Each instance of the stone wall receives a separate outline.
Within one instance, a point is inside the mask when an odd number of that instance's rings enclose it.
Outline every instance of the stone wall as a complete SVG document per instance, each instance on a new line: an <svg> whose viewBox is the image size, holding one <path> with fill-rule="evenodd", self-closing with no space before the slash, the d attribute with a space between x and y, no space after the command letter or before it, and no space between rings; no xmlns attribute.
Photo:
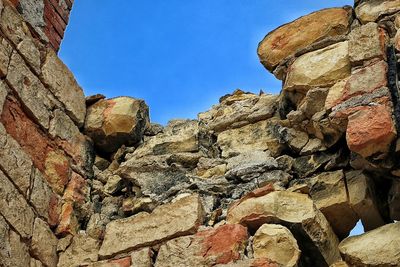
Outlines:
<svg viewBox="0 0 400 267"><path fill-rule="evenodd" d="M64 32L68 23L70 13L74 0L11 0L11 2L17 9L32 29L35 35L44 42L49 44L57 52L64 36Z"/></svg>
<svg viewBox="0 0 400 267"><path fill-rule="evenodd" d="M10 2L2 0L0 21L0 72L1 76L0 103L0 266L80 266L103 267L234 266L239 267L314 266L400 266L400 174L400 145L398 135L400 119L398 71L400 48L400 0L356 1L355 7L325 9L300 18L269 33L259 44L258 52L261 63L284 83L280 95L254 94L238 90L221 98L219 103L193 120L173 120L165 127L149 122L149 109L143 100L126 97L106 99L101 94L85 98L73 76L52 50L38 40ZM348 237L358 221L362 222L366 234Z"/></svg>

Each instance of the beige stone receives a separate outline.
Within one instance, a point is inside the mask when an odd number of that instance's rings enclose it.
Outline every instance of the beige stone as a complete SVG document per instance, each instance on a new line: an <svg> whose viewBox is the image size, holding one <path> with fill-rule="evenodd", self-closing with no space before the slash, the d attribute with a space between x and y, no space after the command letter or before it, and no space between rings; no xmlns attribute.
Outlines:
<svg viewBox="0 0 400 267"><path fill-rule="evenodd" d="M349 266L346 262L342 261L338 261L340 262L335 263L329 267L349 267Z"/></svg>
<svg viewBox="0 0 400 267"><path fill-rule="evenodd" d="M7 75L8 71L8 67L10 59L11 54L12 52L12 48L10 44L4 38L0 37L0 77L3 78ZM0 106L0 111L1 109L1 104Z"/></svg>
<svg viewBox="0 0 400 267"><path fill-rule="evenodd" d="M352 63L358 64L373 58L378 58L383 59L386 57L385 44L385 34L383 30L378 27L378 24L371 22L354 29L349 35L349 56Z"/></svg>
<svg viewBox="0 0 400 267"><path fill-rule="evenodd" d="M203 220L203 209L198 195L193 195L180 199L173 203L163 205L157 208L150 214L144 212L125 219L121 219L113 221L107 225L104 240L100 250L99 255L104 258L111 257L119 253L124 252L138 248L151 245L183 235L192 234L196 232ZM134 235L131 233L137 233Z"/></svg>
<svg viewBox="0 0 400 267"><path fill-rule="evenodd" d="M58 262L57 249L57 243L58 241L49 227L42 219L36 218L35 220L30 248L32 255L39 259L43 263L47 266L56 266Z"/></svg>
<svg viewBox="0 0 400 267"><path fill-rule="evenodd" d="M30 257L28 247L24 244L19 235L12 230L2 216L0 216L0 241L1 239L0 248L0 266L5 267L24 267L29 266L30 262Z"/></svg>
<svg viewBox="0 0 400 267"><path fill-rule="evenodd" d="M51 116L51 111L56 104L56 101L52 98L51 94L44 86L41 82L30 70L25 64L20 55L14 51L12 55L8 72L7 79L11 86L16 92L19 97L37 122L46 129L48 129Z"/></svg>
<svg viewBox="0 0 400 267"><path fill-rule="evenodd" d="M372 22L376 21L382 16L388 14L394 13L400 10L400 1L398 0L372 0L368 1L365 1L356 7L355 10L357 16L360 21L364 24L368 22Z"/></svg>
<svg viewBox="0 0 400 267"><path fill-rule="evenodd" d="M263 224L257 231L254 236L253 243L254 258L267 258L278 263L288 267L297 266L300 256L300 251L296 240L291 233L286 227L280 225L272 224Z"/></svg>
<svg viewBox="0 0 400 267"><path fill-rule="evenodd" d="M345 90L345 87L347 83L348 79L348 78L341 80L336 83L331 87L330 88L327 96L325 102L325 109L328 110L332 109L334 106L338 105L341 101L341 99Z"/></svg>
<svg viewBox="0 0 400 267"><path fill-rule="evenodd" d="M148 108L144 101L128 97L120 97L112 99L101 100L88 108L84 129L85 133L93 139L97 147L106 152L114 152L123 145L133 145L141 141L145 130L149 123L149 114Z"/></svg>
<svg viewBox="0 0 400 267"><path fill-rule="evenodd" d="M275 191L263 196L245 199L238 204L230 208L228 212L227 219L227 223L239 223L256 229L264 223L269 223L280 222L295 230L296 228L300 230L293 233L299 243L301 252L307 255L314 255L315 257L306 259L305 266L322 266L331 264L339 260L340 256L337 247L339 242L331 227L325 217L316 207L311 199L306 195L298 193L282 191ZM310 243L304 240L310 240Z"/></svg>
<svg viewBox="0 0 400 267"><path fill-rule="evenodd" d="M32 162L30 158L22 149L18 142L13 139L6 131L6 130L0 122L0 165L2 168L20 190L26 197L31 181Z"/></svg>
<svg viewBox="0 0 400 267"><path fill-rule="evenodd" d="M380 208L378 198L374 189L374 183L371 177L361 171L352 171L347 173L346 174L346 178L348 190L349 197L349 201L352 208L357 214L361 220L365 231L369 231L379 227L385 224L385 221L380 212Z"/></svg>
<svg viewBox="0 0 400 267"><path fill-rule="evenodd" d="M272 152L276 152L280 150L281 146L277 141L272 135L268 129L268 127L271 123L268 121L261 121L256 123L245 126L240 128L228 130L223 132L218 135L217 142L218 145L222 151L222 157L226 158L238 155L247 151L252 151L256 150L261 151L266 151L271 150Z"/></svg>
<svg viewBox="0 0 400 267"><path fill-rule="evenodd" d="M272 71L277 65L281 63L287 58L305 49L314 43L320 42L326 39L346 34L349 30L350 26L351 11L349 9L339 8L331 8L318 11L302 17L292 22L282 26L268 34L260 43L258 49L258 54L261 62L268 70Z"/></svg>
<svg viewBox="0 0 400 267"><path fill-rule="evenodd" d="M18 191L14 186L3 173L4 172L0 171L0 213L13 227L21 236L23 238L29 238L32 236L33 224L35 215L32 209L22 195Z"/></svg>
<svg viewBox="0 0 400 267"><path fill-rule="evenodd" d="M349 76L351 68L348 52L348 42L346 41L331 45L325 48L305 54L296 59L293 64L289 68L288 73L283 90L292 91L298 91L305 92L313 87L328 87L332 86L337 82Z"/></svg>
<svg viewBox="0 0 400 267"><path fill-rule="evenodd" d="M41 68L42 72L41 77L43 81L58 100L64 104L67 113L79 127L83 125L86 113L86 107L84 94L82 89L76 81L73 75L64 63L57 56L53 49L49 48L46 52L46 56Z"/></svg>
<svg viewBox="0 0 400 267"><path fill-rule="evenodd" d="M8 87L4 82L0 82L0 114L2 114L3 109L6 98L8 94Z"/></svg>
<svg viewBox="0 0 400 267"><path fill-rule="evenodd" d="M348 198L344 174L342 170L323 173L316 176L312 188L311 186L310 194L318 209L320 209L332 227L337 236L341 239L347 237L356 224L359 218L350 205Z"/></svg>
<svg viewBox="0 0 400 267"><path fill-rule="evenodd" d="M80 234L73 237L72 243L66 250L65 252L61 253L57 267L66 267L87 265L94 262L98 261L98 251L100 246L100 242L87 236L83 234Z"/></svg>
<svg viewBox="0 0 400 267"><path fill-rule="evenodd" d="M152 261L152 257L153 253L151 249L147 247L148 248L143 248L136 251L134 251L131 253L131 257L132 265L136 267L151 267L153 266Z"/></svg>
<svg viewBox="0 0 400 267"><path fill-rule="evenodd" d="M400 261L399 246L400 248L400 222L396 223L388 224L381 227L358 236L354 236L347 238L340 243L339 248L342 255L347 264L351 266L369 266L373 267L384 266L398 266Z"/></svg>
<svg viewBox="0 0 400 267"><path fill-rule="evenodd" d="M34 168L33 175L33 183L30 197L30 201L35 209L41 217L45 218L49 223L49 214L51 207L51 202L53 197L56 197L52 191L50 187L45 180L42 173L38 170Z"/></svg>
<svg viewBox="0 0 400 267"><path fill-rule="evenodd" d="M217 132L225 131L226 129L237 128L262 120L270 119L274 114L277 108L277 101L278 95L271 95L267 94L257 95L249 93L245 93L241 90L237 90L231 95L225 98L223 98L219 104L214 106L208 111L199 114L198 116L200 123L204 125L207 130L211 130Z"/></svg>

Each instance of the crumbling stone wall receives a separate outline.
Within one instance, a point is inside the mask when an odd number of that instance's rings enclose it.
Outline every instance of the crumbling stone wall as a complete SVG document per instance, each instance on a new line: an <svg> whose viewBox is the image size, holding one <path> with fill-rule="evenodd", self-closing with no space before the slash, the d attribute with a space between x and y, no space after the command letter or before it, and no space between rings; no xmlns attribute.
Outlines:
<svg viewBox="0 0 400 267"><path fill-rule="evenodd" d="M173 120L165 127L149 122L149 109L143 100L126 97L107 99L100 95L85 97L72 75L51 49L38 39L10 2L2 0L0 17L0 72L1 76L0 99L0 266L117 266L121 267L216 266L293 266L400 266L400 177L398 58L400 51L400 0L355 1L355 7L331 8L312 13L280 27L266 36L259 44L258 52L261 63L284 83L280 95L246 93L240 90L222 97L219 103L193 120ZM348 237L358 220L362 222L366 234Z"/></svg>
<svg viewBox="0 0 400 267"><path fill-rule="evenodd" d="M55 51L58 51L62 40L64 36L64 32L68 23L70 12L73 4L73 0L12 0L11 2L16 8L33 30L35 35L43 41L51 45Z"/></svg>

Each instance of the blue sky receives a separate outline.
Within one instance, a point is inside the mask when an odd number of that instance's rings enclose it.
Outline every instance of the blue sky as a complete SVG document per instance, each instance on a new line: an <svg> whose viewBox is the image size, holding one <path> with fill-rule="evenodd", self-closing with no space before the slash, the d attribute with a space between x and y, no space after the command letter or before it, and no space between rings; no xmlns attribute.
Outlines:
<svg viewBox="0 0 400 267"><path fill-rule="evenodd" d="M257 92L261 89L270 93L279 93L282 84L265 70L259 62L256 52L258 43L270 31L305 14L327 7L352 5L353 0L285 1L259 0L115 0L81 0L75 2L71 17L59 55L70 68L87 95L102 93L108 97L129 96L144 99L150 107L151 121L165 124L172 118L196 118L197 113L208 109L218 102L219 97L232 92L237 88L247 91ZM360 222L351 234L358 234L363 231Z"/></svg>
<svg viewBox="0 0 400 267"><path fill-rule="evenodd" d="M76 76L87 95L98 93L102 93L109 97L126 95L144 99L150 107L152 121L164 124L171 118L195 118L198 113L206 110L218 102L218 98L239 88L247 91L258 92L262 88L265 92L278 93L282 84L265 70L259 62L256 52L258 43L271 30L300 16L325 7L340 6L352 4L353 0L287 1L256 0L114 0L82 0L75 1L70 22L59 54Z"/></svg>

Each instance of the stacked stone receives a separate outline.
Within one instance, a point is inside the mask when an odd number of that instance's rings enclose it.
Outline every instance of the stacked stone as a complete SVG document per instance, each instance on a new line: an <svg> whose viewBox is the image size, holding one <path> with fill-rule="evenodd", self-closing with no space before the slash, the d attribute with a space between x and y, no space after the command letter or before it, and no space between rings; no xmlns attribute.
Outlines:
<svg viewBox="0 0 400 267"><path fill-rule="evenodd" d="M84 122L86 111L84 95L72 74L56 55L53 49L45 47L40 40L35 39L31 29L11 3L5 0L0 2L0 161L0 266L56 266L58 262L57 247L58 237L76 233L79 224L78 209L80 199L83 204L86 200L87 179L90 175L91 165L91 142L79 131ZM78 189L83 193L77 195Z"/></svg>

